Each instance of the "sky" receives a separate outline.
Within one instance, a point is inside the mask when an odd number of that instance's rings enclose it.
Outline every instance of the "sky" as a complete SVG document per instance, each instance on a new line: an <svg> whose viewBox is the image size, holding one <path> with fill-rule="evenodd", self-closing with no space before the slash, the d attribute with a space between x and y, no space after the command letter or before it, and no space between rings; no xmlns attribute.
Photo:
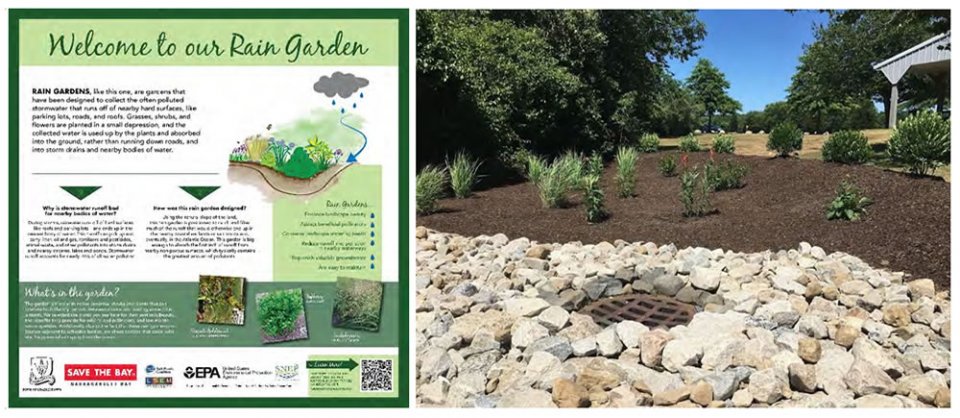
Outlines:
<svg viewBox="0 0 960 418"><path fill-rule="evenodd" d="M695 57L684 62L670 60L669 67L677 79L686 80L699 57L708 59L723 72L730 83L729 95L741 103L743 112L762 109L769 103L786 99L786 91L797 66L805 44L813 43L813 28L814 23L827 23L827 14L810 11L798 11L791 14L781 10L704 10L697 13L706 28L706 34Z"/></svg>

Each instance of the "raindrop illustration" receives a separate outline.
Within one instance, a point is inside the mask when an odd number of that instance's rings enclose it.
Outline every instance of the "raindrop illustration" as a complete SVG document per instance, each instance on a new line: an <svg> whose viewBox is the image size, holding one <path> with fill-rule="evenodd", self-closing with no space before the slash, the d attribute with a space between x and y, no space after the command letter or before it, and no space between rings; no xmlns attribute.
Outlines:
<svg viewBox="0 0 960 418"><path fill-rule="evenodd" d="M364 93L361 92L359 95L360 98L362 99L364 97Z"/></svg>
<svg viewBox="0 0 960 418"><path fill-rule="evenodd" d="M332 105L336 106L334 105L336 105L336 100L332 100Z"/></svg>
<svg viewBox="0 0 960 418"><path fill-rule="evenodd" d="M356 103L353 103L352 107L353 107L355 110L357 106Z"/></svg>
<svg viewBox="0 0 960 418"><path fill-rule="evenodd" d="M342 114L345 113L345 109L343 108L341 108L341 112Z"/></svg>

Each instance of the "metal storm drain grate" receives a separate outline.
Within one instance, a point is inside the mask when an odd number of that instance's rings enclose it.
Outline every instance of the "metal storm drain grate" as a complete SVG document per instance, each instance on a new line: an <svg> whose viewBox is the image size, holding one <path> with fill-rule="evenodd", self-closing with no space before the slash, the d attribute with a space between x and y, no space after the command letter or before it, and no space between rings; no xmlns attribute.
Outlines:
<svg viewBox="0 0 960 418"><path fill-rule="evenodd" d="M669 329L675 326L688 324L696 312L696 306L680 302L669 297L645 294L631 294L597 300L581 309L579 313L591 316L599 326L604 327L627 320L637 321L651 328L661 327Z"/></svg>

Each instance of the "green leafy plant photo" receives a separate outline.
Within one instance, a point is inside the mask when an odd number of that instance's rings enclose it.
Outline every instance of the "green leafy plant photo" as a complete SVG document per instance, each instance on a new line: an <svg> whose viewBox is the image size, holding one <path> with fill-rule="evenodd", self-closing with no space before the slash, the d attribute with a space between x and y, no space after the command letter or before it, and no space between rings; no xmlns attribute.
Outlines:
<svg viewBox="0 0 960 418"><path fill-rule="evenodd" d="M797 126L791 122L782 122L774 127L768 136L767 149L775 152L780 157L786 157L791 155L792 153L801 149L802 145L803 132Z"/></svg>
<svg viewBox="0 0 960 418"><path fill-rule="evenodd" d="M824 161L848 164L861 164L867 162L870 157L871 151L867 138L862 132L850 130L842 130L832 134L825 142L822 149L822 157Z"/></svg>
<svg viewBox="0 0 960 418"><path fill-rule="evenodd" d="M679 144L679 150L682 152L698 152L702 150L702 148L697 137L692 134L688 134L680 139Z"/></svg>
<svg viewBox="0 0 960 418"><path fill-rule="evenodd" d="M837 189L835 198L827 205L827 220L833 220L838 219L843 220L856 221L860 220L862 216L866 214L866 207L872 204L872 200L863 195L862 191L854 184L845 180L841 182Z"/></svg>
<svg viewBox="0 0 960 418"><path fill-rule="evenodd" d="M257 294L257 311L260 322L261 330L268 342L280 337L278 341L306 338L304 336L287 334L296 334L298 323L303 322L304 312L302 289L289 289Z"/></svg>
<svg viewBox="0 0 960 418"><path fill-rule="evenodd" d="M619 197L624 198L633 197L637 179L637 167L638 153L634 148L628 147L620 147L617 152L616 159L617 164L616 179L617 188Z"/></svg>
<svg viewBox="0 0 960 418"><path fill-rule="evenodd" d="M447 174L445 170L437 166L429 165L421 170L416 179L416 209L417 213L423 215L435 212L437 209L439 199L443 197L444 190L447 182Z"/></svg>
<svg viewBox="0 0 960 418"><path fill-rule="evenodd" d="M913 175L931 175L939 167L950 162L950 122L931 110L924 110L908 117L900 122L890 138L888 151L893 161L907 166Z"/></svg>
<svg viewBox="0 0 960 418"><path fill-rule="evenodd" d="M446 164L450 179L451 187L456 198L466 198L470 196L478 180L478 173L481 163L479 160L475 159L464 152L458 152L453 159L452 162L448 160Z"/></svg>
<svg viewBox="0 0 960 418"><path fill-rule="evenodd" d="M677 175L678 160L675 155L669 155L662 158L658 161L658 172L665 177L671 177Z"/></svg>
<svg viewBox="0 0 960 418"><path fill-rule="evenodd" d="M657 134L653 133L645 133L640 136L638 141L636 149L642 153L650 153L657 152L659 149L660 139Z"/></svg>

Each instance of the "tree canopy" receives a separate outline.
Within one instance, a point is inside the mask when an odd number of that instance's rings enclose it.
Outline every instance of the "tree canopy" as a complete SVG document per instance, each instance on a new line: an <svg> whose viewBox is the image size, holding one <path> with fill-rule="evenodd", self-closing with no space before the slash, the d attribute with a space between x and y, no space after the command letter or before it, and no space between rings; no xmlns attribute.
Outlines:
<svg viewBox="0 0 960 418"><path fill-rule="evenodd" d="M719 113L726 114L738 112L742 105L727 94L730 85L723 73L707 59L699 59L687 80L687 85L695 98L701 105L708 119L708 124L713 125L713 116Z"/></svg>

